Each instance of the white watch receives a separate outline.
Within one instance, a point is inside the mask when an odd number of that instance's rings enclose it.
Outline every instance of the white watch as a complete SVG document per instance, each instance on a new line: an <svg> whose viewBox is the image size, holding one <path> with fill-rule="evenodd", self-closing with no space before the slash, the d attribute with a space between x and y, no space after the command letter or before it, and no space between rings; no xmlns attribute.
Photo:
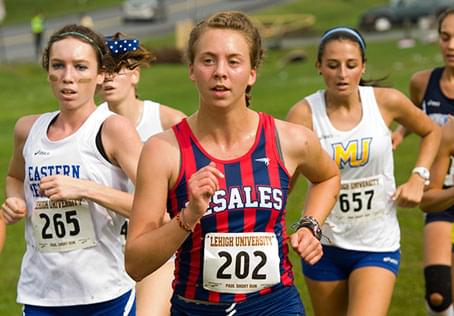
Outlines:
<svg viewBox="0 0 454 316"><path fill-rule="evenodd" d="M424 184L427 185L430 183L430 172L427 168L423 167L415 167L412 171L412 173L416 173L417 174L424 179Z"/></svg>

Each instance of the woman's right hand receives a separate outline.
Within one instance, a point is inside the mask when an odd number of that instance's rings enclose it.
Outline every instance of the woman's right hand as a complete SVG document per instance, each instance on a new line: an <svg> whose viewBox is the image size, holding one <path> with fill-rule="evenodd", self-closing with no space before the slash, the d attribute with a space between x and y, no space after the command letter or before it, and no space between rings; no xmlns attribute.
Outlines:
<svg viewBox="0 0 454 316"><path fill-rule="evenodd" d="M392 145L392 149L394 150L398 149L397 148L402 142L404 138L404 135L399 131L397 130L393 132L391 136Z"/></svg>
<svg viewBox="0 0 454 316"><path fill-rule="evenodd" d="M2 205L2 214L6 224L12 224L16 223L26 216L27 211L25 202L22 198L12 197L8 197Z"/></svg>
<svg viewBox="0 0 454 316"><path fill-rule="evenodd" d="M210 199L219 188L219 178L224 178L224 176L216 167L215 162L210 162L210 164L200 169L189 178L188 185L188 193L189 201L186 208L189 212L185 212L186 221L192 228L197 223L207 210L209 206Z"/></svg>

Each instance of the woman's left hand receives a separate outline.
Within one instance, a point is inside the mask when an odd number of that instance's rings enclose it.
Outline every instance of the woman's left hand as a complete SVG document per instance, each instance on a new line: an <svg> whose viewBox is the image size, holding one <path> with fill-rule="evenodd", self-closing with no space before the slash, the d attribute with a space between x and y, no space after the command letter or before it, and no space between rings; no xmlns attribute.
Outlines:
<svg viewBox="0 0 454 316"><path fill-rule="evenodd" d="M303 228L305 227L299 229L294 233L290 237L290 243L295 252L297 252L307 263L312 265L318 262L323 254L322 246L320 242L312 233L309 228Z"/></svg>
<svg viewBox="0 0 454 316"><path fill-rule="evenodd" d="M422 199L424 191L424 180L417 174L413 173L408 181L397 188L393 196L393 200L394 200L397 206L405 208L410 208L418 206Z"/></svg>
<svg viewBox="0 0 454 316"><path fill-rule="evenodd" d="M80 199L84 198L84 193L89 187L90 182L79 179L76 179L72 177L68 176L60 175L55 175L53 176L47 176L42 178L40 182L40 193L45 196L52 200Z"/></svg>

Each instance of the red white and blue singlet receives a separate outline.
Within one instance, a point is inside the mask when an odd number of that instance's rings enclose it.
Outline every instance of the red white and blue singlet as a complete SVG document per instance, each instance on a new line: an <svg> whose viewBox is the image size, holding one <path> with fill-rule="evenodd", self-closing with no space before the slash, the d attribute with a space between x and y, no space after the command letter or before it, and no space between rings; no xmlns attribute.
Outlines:
<svg viewBox="0 0 454 316"><path fill-rule="evenodd" d="M255 296L263 295L281 287L293 285L292 267L288 257L288 250L285 220L286 206L290 177L285 167L279 151L276 130L273 117L259 112L259 123L254 144L246 154L238 158L230 160L220 160L213 157L202 148L185 119L173 127L181 151L181 166L177 183L169 192L167 204L168 211L173 218L188 202L187 185L191 175L212 161L226 177L219 180L220 186L211 199L209 207L194 231L188 237L177 252L174 286L175 294L186 298L214 302L240 302Z"/></svg>

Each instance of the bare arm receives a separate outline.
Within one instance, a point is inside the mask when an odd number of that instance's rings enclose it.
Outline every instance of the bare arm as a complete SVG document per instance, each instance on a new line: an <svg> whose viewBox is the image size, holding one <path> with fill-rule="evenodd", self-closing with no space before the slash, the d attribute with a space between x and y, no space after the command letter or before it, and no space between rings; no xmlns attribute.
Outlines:
<svg viewBox="0 0 454 316"><path fill-rule="evenodd" d="M6 199L2 205L3 220L8 224L12 224L17 222L26 216L27 212L23 188L25 175L25 163L22 152L31 127L38 116L33 115L24 117L18 120L15 125L14 134L13 152L9 164L5 184L5 195Z"/></svg>
<svg viewBox="0 0 454 316"><path fill-rule="evenodd" d="M413 105L411 101L399 91L394 89L380 88L375 88L375 94L383 117L388 126L394 119L408 130L413 132L420 136L421 140L418 154L415 165L430 169L438 149L441 137L441 132L439 127L421 110ZM422 198L424 187L424 181L419 175L412 173L407 182L399 186L394 195L397 205L404 207L413 207L419 204Z"/></svg>
<svg viewBox="0 0 454 316"><path fill-rule="evenodd" d="M287 114L286 121L297 124L302 125L311 130L313 130L312 115L310 107L307 101L304 99L298 102L292 106ZM290 191L296 184L299 177L299 172L295 172L292 177L290 185Z"/></svg>
<svg viewBox="0 0 454 316"><path fill-rule="evenodd" d="M428 81L430 76L431 70L427 70L418 72L413 75L410 81L409 87L410 99L416 107L422 108L422 102ZM392 134L393 149L396 149L407 135L411 134L405 127L399 124L395 130Z"/></svg>
<svg viewBox="0 0 454 316"><path fill-rule="evenodd" d="M303 126L282 122L277 124L287 170L292 174L300 173L304 176L311 182L306 197L304 208L301 213L301 216L311 216L317 219L321 226L335 204L340 187L340 176L338 168L335 163L322 148L318 139L314 133ZM294 250L306 261L311 264L315 263L321 258L322 250L320 242L315 238L310 230L306 229L299 229L296 233L292 234L290 238L291 244Z"/></svg>
<svg viewBox="0 0 454 316"><path fill-rule="evenodd" d="M0 216L0 255L3 249L6 237L6 229L5 222L2 216Z"/></svg>
<svg viewBox="0 0 454 316"><path fill-rule="evenodd" d="M169 130L165 132L151 137L145 144L139 161L137 181L125 252L125 264L126 270L137 282L157 269L171 257L187 237L189 232L182 230L174 218L163 226L163 221L166 210L167 191L176 178L175 174L179 167L179 149L173 131Z"/></svg>
<svg viewBox="0 0 454 316"><path fill-rule="evenodd" d="M128 217L132 208L133 198L133 194L131 193L121 191L89 180L82 179L78 179L68 176L56 175L43 177L40 182L40 192L52 200L84 199L92 201L118 213L123 216Z"/></svg>
<svg viewBox="0 0 454 316"><path fill-rule="evenodd" d="M450 164L450 158L454 153L454 121L451 117L446 125L444 125L442 129L442 140L435 160L431 169L431 174L430 183L427 189L424 193L420 206L424 212L443 211L454 204L454 187L443 189L443 185L444 179Z"/></svg>
<svg viewBox="0 0 454 316"><path fill-rule="evenodd" d="M77 179L67 176L57 175L51 176L43 177L40 183L40 187L41 193L53 200L76 199L87 199L114 211L128 218L132 208L133 194L126 192L87 180L83 179ZM136 176L137 163L142 145L135 129L125 118L117 115L113 115L104 122L102 130L102 142L110 161L115 165L121 168L134 183Z"/></svg>

